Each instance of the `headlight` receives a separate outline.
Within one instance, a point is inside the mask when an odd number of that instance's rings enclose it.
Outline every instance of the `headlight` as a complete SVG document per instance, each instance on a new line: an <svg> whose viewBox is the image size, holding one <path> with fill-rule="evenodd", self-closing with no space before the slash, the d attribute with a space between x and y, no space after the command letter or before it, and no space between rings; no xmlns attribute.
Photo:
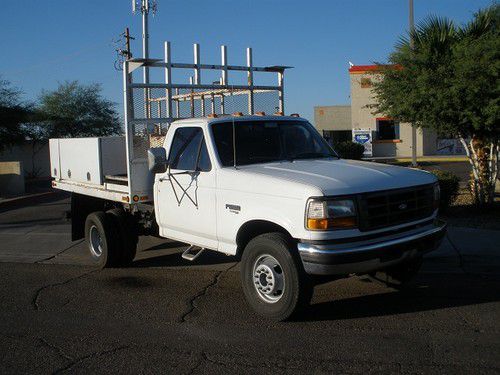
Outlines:
<svg viewBox="0 0 500 375"><path fill-rule="evenodd" d="M433 186L433 195L434 209L436 209L439 207L440 195L440 188L439 183L435 183Z"/></svg>
<svg viewBox="0 0 500 375"><path fill-rule="evenodd" d="M322 230L355 228L357 225L357 220L355 204L352 199L337 199L327 200L311 199L308 203L306 215L306 228L310 230Z"/></svg>

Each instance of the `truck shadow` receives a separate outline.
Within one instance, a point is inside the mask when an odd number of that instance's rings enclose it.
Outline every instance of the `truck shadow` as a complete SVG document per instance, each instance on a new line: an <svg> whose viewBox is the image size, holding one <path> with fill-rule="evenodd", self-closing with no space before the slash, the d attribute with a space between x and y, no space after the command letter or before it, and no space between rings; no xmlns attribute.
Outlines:
<svg viewBox="0 0 500 375"><path fill-rule="evenodd" d="M413 287L406 290L398 291L389 287L386 293L359 296L314 304L310 306L298 320L305 321L315 321L342 320L394 315L443 309L471 305L476 305L500 301L500 278L492 276L489 280L483 276L466 274L422 274ZM330 287L335 288L335 281Z"/></svg>
<svg viewBox="0 0 500 375"><path fill-rule="evenodd" d="M234 263L237 259L235 257L231 257L212 251L206 251L202 254L193 262L186 260L181 257L182 251L186 249L188 245L176 242L170 242L162 244L147 249L142 251L149 251L169 249L173 249L172 253L161 255L154 255L150 257L136 260L129 267L136 268L167 267L183 267L206 266L218 265ZM182 246L185 247L181 250L174 250Z"/></svg>

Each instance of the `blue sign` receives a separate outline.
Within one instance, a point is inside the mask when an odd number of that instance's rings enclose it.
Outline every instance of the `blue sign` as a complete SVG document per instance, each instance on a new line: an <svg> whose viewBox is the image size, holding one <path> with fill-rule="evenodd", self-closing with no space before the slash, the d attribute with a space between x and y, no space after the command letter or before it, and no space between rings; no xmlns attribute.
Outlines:
<svg viewBox="0 0 500 375"><path fill-rule="evenodd" d="M352 132L353 138L352 138L354 142L358 143L364 146L364 157L371 157L372 155L372 146L371 133L371 129L353 129Z"/></svg>
<svg viewBox="0 0 500 375"><path fill-rule="evenodd" d="M367 133L363 133L365 134L355 134L354 139L355 137L355 142L362 144L363 144L370 141L370 135Z"/></svg>

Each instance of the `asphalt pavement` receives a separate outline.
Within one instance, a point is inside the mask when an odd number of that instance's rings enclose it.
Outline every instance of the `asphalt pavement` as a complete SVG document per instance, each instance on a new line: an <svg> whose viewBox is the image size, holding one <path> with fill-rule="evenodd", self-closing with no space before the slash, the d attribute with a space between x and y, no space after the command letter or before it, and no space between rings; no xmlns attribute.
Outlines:
<svg viewBox="0 0 500 375"><path fill-rule="evenodd" d="M421 273L412 288L402 293L360 276L339 280L316 287L311 307L303 316L291 322L271 323L254 315L244 301L239 280L238 265L233 258L206 252L193 264L179 257L185 246L179 243L155 238L141 238L138 257L130 268L98 270L91 268L83 242L70 242L69 223L64 216L69 207L67 199L46 197L41 204L0 212L0 373L180 373L396 373L500 373L500 266L497 245L500 240L499 232L452 228L442 247L426 259Z"/></svg>

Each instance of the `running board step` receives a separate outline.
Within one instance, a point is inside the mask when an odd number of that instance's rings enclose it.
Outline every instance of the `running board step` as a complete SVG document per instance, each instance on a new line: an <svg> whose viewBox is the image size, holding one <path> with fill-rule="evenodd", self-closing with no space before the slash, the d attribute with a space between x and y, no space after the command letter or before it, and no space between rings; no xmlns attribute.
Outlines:
<svg viewBox="0 0 500 375"><path fill-rule="evenodd" d="M206 248L201 248L193 245L191 246L183 252L182 257L182 258L187 260L189 261L193 261L201 255L205 249Z"/></svg>

